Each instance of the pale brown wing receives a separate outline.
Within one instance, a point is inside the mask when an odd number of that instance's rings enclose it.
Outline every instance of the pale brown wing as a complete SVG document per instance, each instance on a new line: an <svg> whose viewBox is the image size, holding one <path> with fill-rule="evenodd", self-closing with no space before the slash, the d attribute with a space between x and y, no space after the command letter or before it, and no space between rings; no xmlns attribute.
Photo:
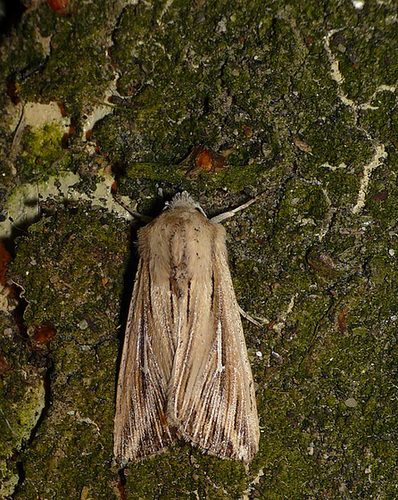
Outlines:
<svg viewBox="0 0 398 500"><path fill-rule="evenodd" d="M215 232L208 242L212 263L207 271L208 275L194 273L189 284L187 296L182 298L178 309L180 313L180 325L169 391L167 413L168 420L176 426L179 434L186 440L195 444L202 450L220 457L250 461L258 449L259 435L259 427L255 397L254 385L238 308L228 267L223 230L219 225L213 225Z"/></svg>
<svg viewBox="0 0 398 500"><path fill-rule="evenodd" d="M174 350L171 337L170 314L170 298L165 290L154 290L151 286L148 258L141 257L131 302L125 336L117 388L116 411L114 426L114 455L121 460L140 459L159 452L173 440L166 418L166 400L167 386L171 371ZM152 310L153 300L157 303L156 309Z"/></svg>

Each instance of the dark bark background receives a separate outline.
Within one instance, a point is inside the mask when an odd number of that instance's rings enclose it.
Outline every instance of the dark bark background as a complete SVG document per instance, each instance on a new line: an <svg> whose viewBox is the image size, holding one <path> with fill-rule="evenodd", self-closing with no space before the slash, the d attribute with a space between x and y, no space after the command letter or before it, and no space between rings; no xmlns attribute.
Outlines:
<svg viewBox="0 0 398 500"><path fill-rule="evenodd" d="M0 498L26 499L257 498L275 499L368 498L387 499L398 498L397 446L398 402L397 369L398 282L397 183L398 133L397 92L398 70L398 5L392 1L186 1L33 0L26 3L12 25L5 23L1 46L0 201ZM232 273L238 300L245 312L262 319L262 328L243 320L256 387L261 429L260 451L249 466L204 455L181 442L165 453L121 470L112 458L112 431L117 366L137 256L133 245L137 223L131 227L125 210L114 200L114 193L143 215L155 216L168 198L186 188L212 216L264 192L265 197L226 223Z"/></svg>

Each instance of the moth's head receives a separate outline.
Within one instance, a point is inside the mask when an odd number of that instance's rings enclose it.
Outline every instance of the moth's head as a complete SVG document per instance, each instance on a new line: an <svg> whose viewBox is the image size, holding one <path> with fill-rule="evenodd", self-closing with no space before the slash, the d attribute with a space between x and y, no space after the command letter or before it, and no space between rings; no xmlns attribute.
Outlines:
<svg viewBox="0 0 398 500"><path fill-rule="evenodd" d="M186 191L176 194L172 199L171 202L166 203L165 209L184 208L189 208L197 210L204 215L206 215L200 204L195 201Z"/></svg>

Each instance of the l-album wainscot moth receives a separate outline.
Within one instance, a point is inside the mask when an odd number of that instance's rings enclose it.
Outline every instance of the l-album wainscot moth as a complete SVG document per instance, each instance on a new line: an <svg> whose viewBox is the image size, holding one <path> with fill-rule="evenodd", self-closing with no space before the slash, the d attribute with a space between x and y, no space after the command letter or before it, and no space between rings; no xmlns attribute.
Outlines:
<svg viewBox="0 0 398 500"><path fill-rule="evenodd" d="M185 191L174 197L162 214L138 232L139 263L127 323L117 388L116 411L114 426L114 453L117 459L124 461L141 459L160 452L178 437L196 446L202 451L223 458L250 461L258 450L259 427L253 378L248 357L239 311L228 266L225 228L218 223L220 216L209 220L200 206Z"/></svg>

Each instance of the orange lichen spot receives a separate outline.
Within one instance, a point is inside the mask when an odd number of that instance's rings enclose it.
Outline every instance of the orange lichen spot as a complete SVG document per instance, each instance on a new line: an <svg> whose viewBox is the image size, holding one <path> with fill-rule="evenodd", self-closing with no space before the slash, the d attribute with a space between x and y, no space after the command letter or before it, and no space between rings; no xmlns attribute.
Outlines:
<svg viewBox="0 0 398 500"><path fill-rule="evenodd" d="M208 172L210 173L217 172L225 168L226 155L218 153L211 149L203 146L196 146L192 148L191 153L182 161L181 165L190 169L186 172L187 177L194 178L202 171Z"/></svg>
<svg viewBox="0 0 398 500"><path fill-rule="evenodd" d="M203 170L211 172L215 172L221 170L225 165L225 157L222 155L208 148L202 147L197 153L195 159L195 164Z"/></svg>
<svg viewBox="0 0 398 500"><path fill-rule="evenodd" d="M56 334L56 330L54 326L52 324L48 323L49 324L34 325L33 328L33 332L32 337L34 341L38 344L44 344L46 343L53 338Z"/></svg>
<svg viewBox="0 0 398 500"><path fill-rule="evenodd" d="M346 313L348 309L345 306L341 311L338 316L338 323L339 331L343 333L346 331L346 317L345 313Z"/></svg>
<svg viewBox="0 0 398 500"><path fill-rule="evenodd" d="M57 13L61 13L65 12L65 11L68 6L69 1L67 0L47 0L47 3L51 10L52 10Z"/></svg>
<svg viewBox="0 0 398 500"><path fill-rule="evenodd" d="M6 248L3 242L0 240L0 284L4 286L6 285L6 270L8 263L12 260L10 254Z"/></svg>
<svg viewBox="0 0 398 500"><path fill-rule="evenodd" d="M206 171L210 171L212 168L212 158L210 152L207 148L203 148L203 149L197 156L195 160L197 166Z"/></svg>
<svg viewBox="0 0 398 500"><path fill-rule="evenodd" d="M252 137L253 133L253 131L251 127L244 125L242 125L242 129L244 130L244 134L246 138L248 138Z"/></svg>
<svg viewBox="0 0 398 500"><path fill-rule="evenodd" d="M11 367L2 354L0 352L0 375L2 375L4 374L11 369Z"/></svg>

